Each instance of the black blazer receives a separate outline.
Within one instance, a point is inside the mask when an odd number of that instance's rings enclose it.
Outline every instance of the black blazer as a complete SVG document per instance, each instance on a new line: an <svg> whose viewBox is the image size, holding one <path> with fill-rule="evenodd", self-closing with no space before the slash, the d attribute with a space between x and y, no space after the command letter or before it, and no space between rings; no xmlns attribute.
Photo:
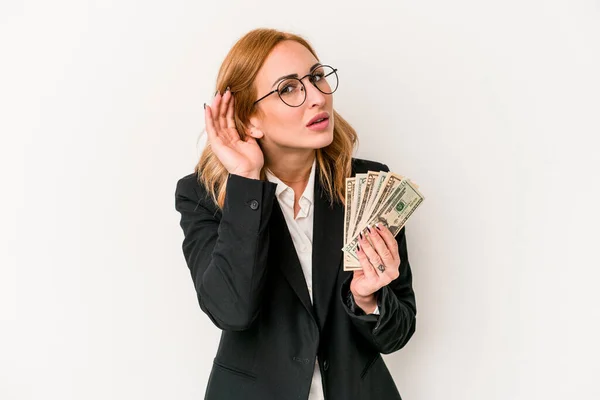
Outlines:
<svg viewBox="0 0 600 400"><path fill-rule="evenodd" d="M396 236L401 260L400 276L377 293L380 315L367 315L347 300L352 272L342 270L344 206L338 202L332 209L321 188L317 173L315 177L313 252L313 307L294 245L275 194L277 184L230 174L227 181L226 200L222 211L215 206L193 173L177 181L175 207L181 214L180 224L184 233L183 252L193 280L200 307L222 332L221 338L207 386L205 399L214 400L307 400L316 357L318 356L326 400L401 399L392 377L381 356L402 349L415 332L416 308L404 228ZM386 165L372 161L352 159L352 176L372 170L390 171Z"/></svg>

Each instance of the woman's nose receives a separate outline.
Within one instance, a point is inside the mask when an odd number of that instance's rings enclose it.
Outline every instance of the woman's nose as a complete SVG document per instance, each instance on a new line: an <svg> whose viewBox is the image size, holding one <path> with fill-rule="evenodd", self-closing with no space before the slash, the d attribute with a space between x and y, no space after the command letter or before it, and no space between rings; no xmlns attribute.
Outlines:
<svg viewBox="0 0 600 400"><path fill-rule="evenodd" d="M311 83L305 84L306 95L306 101L310 107L315 106L322 106L326 101L325 95L319 90Z"/></svg>

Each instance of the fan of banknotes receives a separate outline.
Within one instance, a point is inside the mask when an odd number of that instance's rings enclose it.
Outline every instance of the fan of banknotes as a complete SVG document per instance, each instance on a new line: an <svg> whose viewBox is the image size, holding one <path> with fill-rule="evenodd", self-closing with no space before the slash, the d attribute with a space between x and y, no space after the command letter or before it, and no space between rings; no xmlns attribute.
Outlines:
<svg viewBox="0 0 600 400"><path fill-rule="evenodd" d="M344 253L344 271L349 271L362 269L356 253L359 233L367 227L379 222L386 226L394 236L400 231L414 211L423 202L424 197L418 190L418 186L405 177L392 172L378 171L370 171L364 174L358 174L354 177L346 179L345 194L346 204L344 222L344 245L342 249Z"/></svg>

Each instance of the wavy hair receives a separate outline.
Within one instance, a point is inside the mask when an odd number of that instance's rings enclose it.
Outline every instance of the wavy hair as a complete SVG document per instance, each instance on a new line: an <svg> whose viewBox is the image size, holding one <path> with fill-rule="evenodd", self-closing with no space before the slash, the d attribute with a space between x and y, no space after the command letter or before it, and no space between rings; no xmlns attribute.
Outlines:
<svg viewBox="0 0 600 400"><path fill-rule="evenodd" d="M223 93L228 86L235 95L234 122L242 141L247 138L245 127L257 110L254 104L257 94L254 81L262 65L275 46L285 40L293 40L305 46L318 60L318 56L307 40L298 35L273 29L261 28L250 31L237 41L226 56L219 70L215 89ZM332 144L316 150L316 165L318 169L318 178L331 204L335 201L345 204L345 178L351 176L352 153L358 141L356 130L334 110L334 127ZM204 185L217 206L222 209L224 205L227 181L229 173L216 156L207 142L194 171L200 184ZM267 180L265 171L268 166L264 165L260 173L260 180ZM256 140L260 147L261 139Z"/></svg>

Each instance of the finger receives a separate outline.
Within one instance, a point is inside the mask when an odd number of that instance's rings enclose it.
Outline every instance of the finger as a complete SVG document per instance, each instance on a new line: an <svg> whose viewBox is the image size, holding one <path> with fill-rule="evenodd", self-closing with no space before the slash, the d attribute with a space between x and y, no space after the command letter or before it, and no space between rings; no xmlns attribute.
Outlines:
<svg viewBox="0 0 600 400"><path fill-rule="evenodd" d="M212 113L212 108L206 104L205 109L205 121L206 129L208 136L209 143L214 147L215 142L222 143L222 139L219 137L218 133L214 124L214 119Z"/></svg>
<svg viewBox="0 0 600 400"><path fill-rule="evenodd" d="M378 230L373 226L368 227L369 233L370 231L369 237L382 260L382 263L384 267L384 271L379 270L378 265L375 266L382 275L386 275L389 280L391 281L395 279L399 276L399 264L396 260L400 256L394 256L381 236ZM393 251L397 253L397 249Z"/></svg>
<svg viewBox="0 0 600 400"><path fill-rule="evenodd" d="M366 247L365 251L371 262L379 277L384 277L383 282L388 283L395 278L394 277L393 264L389 262L390 257L389 252L385 244L381 239L376 237L374 233L368 233L373 230L368 225L364 231L365 242L371 241L370 248ZM376 247L377 238L379 240Z"/></svg>
<svg viewBox="0 0 600 400"><path fill-rule="evenodd" d="M219 118L219 112L220 106L222 102L222 96L218 91L217 93L213 99L213 101L211 107L211 116L213 120L213 124L215 128L217 134L218 136L223 128L221 125L221 122Z"/></svg>
<svg viewBox="0 0 600 400"><path fill-rule="evenodd" d="M389 229L385 225L381 223L376 223L375 227L381 237L385 242L393 257L395 262L397 263L400 261L399 256L398 244L394 236Z"/></svg>
<svg viewBox="0 0 600 400"><path fill-rule="evenodd" d="M235 111L235 98L231 92L231 99L229 103L227 114L227 127L231 129L231 128L236 129L234 117Z"/></svg>
<svg viewBox="0 0 600 400"><path fill-rule="evenodd" d="M226 129L227 127L227 114L229 103L230 98L231 100L231 92L227 89L223 95L221 101L219 108L219 122L222 129Z"/></svg>
<svg viewBox="0 0 600 400"><path fill-rule="evenodd" d="M366 227L365 230L359 233L359 242L361 247L371 263L374 267L382 263L381 257L380 256L372 245L365 234L367 231Z"/></svg>
<svg viewBox="0 0 600 400"><path fill-rule="evenodd" d="M386 267L390 267L395 264L395 260L391 250L389 249L387 244L380 235L379 232L376 228L371 226L367 226L368 235L372 242L374 247L375 248L383 263Z"/></svg>
<svg viewBox="0 0 600 400"><path fill-rule="evenodd" d="M356 253L362 268L362 270L368 280L373 281L378 280L378 276L363 249L362 245L359 244L359 246L356 251Z"/></svg>
<svg viewBox="0 0 600 400"><path fill-rule="evenodd" d="M362 232L359 235L359 242L361 250L364 253L373 269L373 271L377 277L380 271L375 270L376 266L382 263L381 259L373 247L369 243L367 239Z"/></svg>
<svg viewBox="0 0 600 400"><path fill-rule="evenodd" d="M212 116L212 111L210 106L206 104L204 104L205 118L205 123L206 129L208 136L209 141L213 141L216 136L217 136L216 130Z"/></svg>
<svg viewBox="0 0 600 400"><path fill-rule="evenodd" d="M228 127L224 130L231 143L235 143L236 141L241 140L240 135L236 127L234 118L235 114L235 100L234 96L232 92L228 90L229 95L227 100L227 110L225 118L225 126Z"/></svg>

